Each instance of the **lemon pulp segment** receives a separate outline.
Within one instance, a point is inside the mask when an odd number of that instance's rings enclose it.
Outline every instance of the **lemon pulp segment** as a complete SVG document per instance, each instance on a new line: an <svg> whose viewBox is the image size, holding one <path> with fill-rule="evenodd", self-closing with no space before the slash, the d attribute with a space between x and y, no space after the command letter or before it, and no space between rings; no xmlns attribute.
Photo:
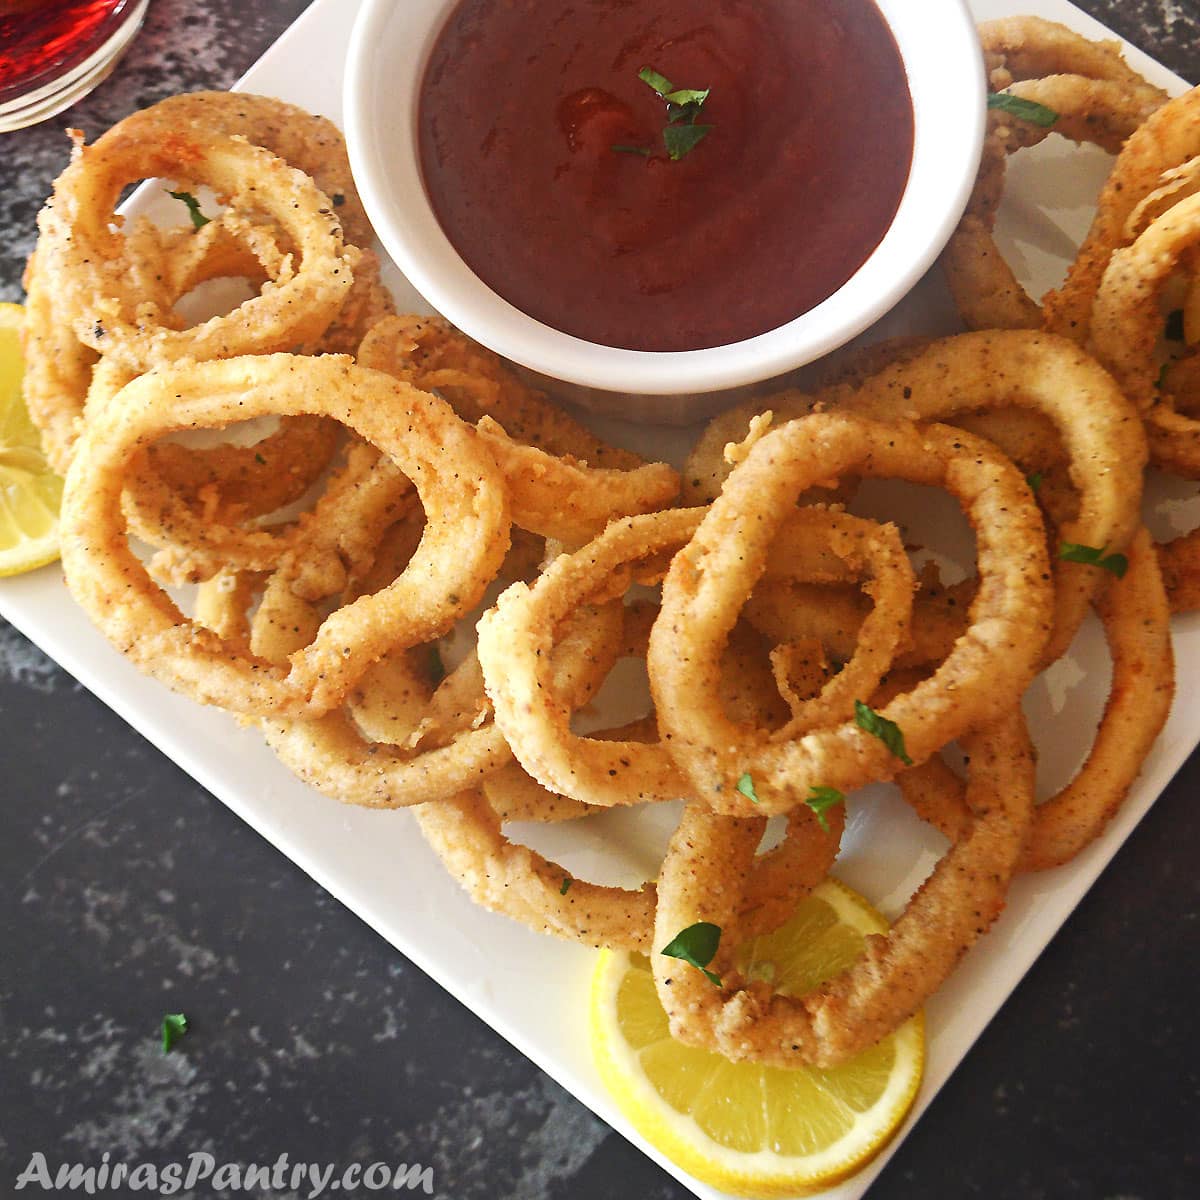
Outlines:
<svg viewBox="0 0 1200 1200"><path fill-rule="evenodd" d="M23 310L19 305L0 303L0 575L12 575L41 566L58 557L58 519L63 481L52 472L41 449L40 437L27 412L22 393L23 359L20 338Z"/></svg>

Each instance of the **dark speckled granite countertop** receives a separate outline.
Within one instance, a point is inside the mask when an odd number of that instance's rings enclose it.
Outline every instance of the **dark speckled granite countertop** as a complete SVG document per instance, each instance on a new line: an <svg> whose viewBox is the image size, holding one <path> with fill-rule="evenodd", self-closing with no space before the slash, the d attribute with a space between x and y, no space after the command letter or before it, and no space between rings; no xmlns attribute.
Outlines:
<svg viewBox="0 0 1200 1200"><path fill-rule="evenodd" d="M466 1200L638 1197L660 1200L688 1195L478 1021L8 627L0 623L0 715L6 829L0 841L0 1197L9 1196L35 1150L59 1161L171 1161L207 1151L218 1161L272 1163L280 1156L330 1163L415 1162L433 1167L436 1194ZM1200 1196L1200 1061L1195 1050L1200 916L1200 757L1192 758L985 1033L872 1190L872 1200L924 1197L1160 1199ZM66 156L68 123L96 133L134 108L184 89L228 86L304 8L305 0L153 0L145 30L110 80L77 108L38 128L0 136L0 299L19 299L21 265L33 242L35 213ZM1082 6L1188 78L1200 79L1200 4L1184 0L1088 0ZM154 1039L161 1014L178 1008L194 1019L183 1052L164 1057ZM1181 702L1195 703L1189 681L1181 681Z"/></svg>

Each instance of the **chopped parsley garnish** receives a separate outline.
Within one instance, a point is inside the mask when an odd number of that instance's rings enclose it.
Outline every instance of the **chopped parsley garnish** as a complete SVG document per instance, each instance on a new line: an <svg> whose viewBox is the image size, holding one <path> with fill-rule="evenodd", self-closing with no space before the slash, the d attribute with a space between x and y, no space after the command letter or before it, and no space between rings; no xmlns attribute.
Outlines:
<svg viewBox="0 0 1200 1200"><path fill-rule="evenodd" d="M697 111L703 104L710 93L710 89L677 89L662 96L671 108L679 111L668 113L670 119L677 120L686 119L691 111ZM695 106L695 110L689 110L689 106Z"/></svg>
<svg viewBox="0 0 1200 1200"><path fill-rule="evenodd" d="M1128 560L1125 555L1117 553L1105 555L1106 547L1097 548L1090 546L1071 543L1063 543L1059 546L1058 558L1062 560L1096 566L1111 573L1118 578L1123 578L1128 568Z"/></svg>
<svg viewBox="0 0 1200 1200"><path fill-rule="evenodd" d="M1044 128L1052 126L1057 122L1059 115L1056 111L1036 102L1008 93L989 93L987 100L987 108L1005 112L1018 118Z"/></svg>
<svg viewBox="0 0 1200 1200"><path fill-rule="evenodd" d="M907 765L913 765L913 761L906 752L903 734L898 725L890 720L881 716L863 702L855 700L855 722L860 729L882 741L889 751Z"/></svg>
<svg viewBox="0 0 1200 1200"><path fill-rule="evenodd" d="M669 159L678 161L687 155L706 137L712 126L696 123L702 107L710 93L710 89L677 88L664 76L647 65L639 70L638 77L666 102L667 123L663 131L663 140ZM651 148L625 144L614 144L611 148L614 152L636 154L649 157L652 153Z"/></svg>
<svg viewBox="0 0 1200 1200"><path fill-rule="evenodd" d="M573 880L570 876L563 878L560 888L560 895L565 896L572 886Z"/></svg>
<svg viewBox="0 0 1200 1200"><path fill-rule="evenodd" d="M757 804L760 802L756 792L753 780L751 774L748 772L742 774L737 781L735 786L737 791L748 798L752 803Z"/></svg>
<svg viewBox="0 0 1200 1200"><path fill-rule="evenodd" d="M331 196L331 201L335 207L340 207L344 205L346 201L345 195L340 193L336 193Z"/></svg>
<svg viewBox="0 0 1200 1200"><path fill-rule="evenodd" d="M161 1030L163 1054L170 1052L174 1045L188 1030L188 1019L184 1013L170 1013L163 1016Z"/></svg>
<svg viewBox="0 0 1200 1200"><path fill-rule="evenodd" d="M202 213L199 202L194 195L185 191L172 191L168 190L167 194L171 197L184 203L189 213L193 226L198 229L209 223L211 219Z"/></svg>
<svg viewBox="0 0 1200 1200"><path fill-rule="evenodd" d="M668 125L663 132L664 142L671 160L678 161L691 152L707 134L711 127L692 124L684 125Z"/></svg>
<svg viewBox="0 0 1200 1200"><path fill-rule="evenodd" d="M706 922L698 922L682 930L660 953L665 956L679 959L697 968L717 987L722 987L720 978L707 968L717 953L722 932L719 926Z"/></svg>
<svg viewBox="0 0 1200 1200"><path fill-rule="evenodd" d="M664 97L675 90L673 84L662 75L649 66L640 68L638 77L660 95Z"/></svg>
<svg viewBox="0 0 1200 1200"><path fill-rule="evenodd" d="M1039 471L1030 474L1026 477L1026 481L1032 492L1037 496L1044 479L1044 473Z"/></svg>
<svg viewBox="0 0 1200 1200"><path fill-rule="evenodd" d="M804 802L814 813L822 830L828 834L830 829L826 815L827 810L843 803L845 798L843 793L835 788L823 786L810 785L810 795Z"/></svg>

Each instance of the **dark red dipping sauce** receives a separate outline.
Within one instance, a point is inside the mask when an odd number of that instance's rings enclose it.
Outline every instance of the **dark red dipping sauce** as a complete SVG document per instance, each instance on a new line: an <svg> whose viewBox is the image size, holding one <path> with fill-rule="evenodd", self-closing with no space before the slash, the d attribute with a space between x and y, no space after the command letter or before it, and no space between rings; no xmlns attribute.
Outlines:
<svg viewBox="0 0 1200 1200"><path fill-rule="evenodd" d="M878 245L895 214L912 163L913 117L906 76L894 39L871 0L462 0L439 37L424 78L419 117L422 169L433 209L460 256L487 285L527 315L591 342L638 350L677 351L727 344L776 328L818 304L846 281ZM695 120L712 130L685 156L673 162L663 145L666 103L637 75L650 66L678 88L711 89ZM649 147L651 155L617 151L613 146Z"/></svg>

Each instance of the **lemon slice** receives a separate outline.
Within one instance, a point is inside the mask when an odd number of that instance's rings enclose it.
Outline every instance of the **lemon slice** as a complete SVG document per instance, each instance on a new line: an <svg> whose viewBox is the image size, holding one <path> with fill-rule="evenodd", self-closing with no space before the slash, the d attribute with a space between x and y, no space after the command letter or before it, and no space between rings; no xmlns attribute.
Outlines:
<svg viewBox="0 0 1200 1200"><path fill-rule="evenodd" d="M17 304L0 303L0 576L22 573L43 565L58 557L58 519L63 481L51 471L41 447L39 434L29 417L22 395L23 358L19 336L25 311Z"/></svg>
<svg viewBox="0 0 1200 1200"><path fill-rule="evenodd" d="M923 1019L919 1013L882 1042L837 1069L783 1069L728 1061L718 1054L682 1045L670 1038L666 1017L656 995L649 961L643 955L604 950L593 977L590 1031L594 1055L602 1078L622 1111L646 1139L695 1178L737 1195L756 1197L795 1196L821 1190L853 1173L880 1151L903 1121L917 1093L924 1063ZM742 947L739 965L746 975L770 980L780 991L799 995L838 972L858 955L865 933L886 933L888 923L860 896L831 879L818 887L783 927Z"/></svg>

